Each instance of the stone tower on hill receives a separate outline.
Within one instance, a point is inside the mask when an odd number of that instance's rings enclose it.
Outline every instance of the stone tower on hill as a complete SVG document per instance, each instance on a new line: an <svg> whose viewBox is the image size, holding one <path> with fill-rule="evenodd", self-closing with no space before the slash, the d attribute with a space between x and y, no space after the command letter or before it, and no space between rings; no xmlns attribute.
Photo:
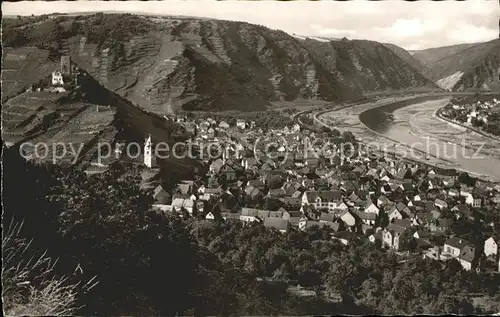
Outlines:
<svg viewBox="0 0 500 317"><path fill-rule="evenodd" d="M71 59L69 55L62 55L61 58L61 73L64 74L71 74Z"/></svg>

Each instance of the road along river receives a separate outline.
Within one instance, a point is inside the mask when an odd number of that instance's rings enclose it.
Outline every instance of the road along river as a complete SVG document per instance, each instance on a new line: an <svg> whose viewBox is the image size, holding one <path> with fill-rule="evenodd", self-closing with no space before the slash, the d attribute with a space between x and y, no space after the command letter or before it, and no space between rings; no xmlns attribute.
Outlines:
<svg viewBox="0 0 500 317"><path fill-rule="evenodd" d="M352 132L362 141L388 153L394 153L430 164L446 168L453 168L466 171L481 178L500 182L500 143L462 128L450 124L436 117L435 112L448 103L451 98L450 96L428 97L413 97L384 99L366 104L357 105L343 109L328 111L317 114L316 118L325 125L343 131L348 130Z"/></svg>

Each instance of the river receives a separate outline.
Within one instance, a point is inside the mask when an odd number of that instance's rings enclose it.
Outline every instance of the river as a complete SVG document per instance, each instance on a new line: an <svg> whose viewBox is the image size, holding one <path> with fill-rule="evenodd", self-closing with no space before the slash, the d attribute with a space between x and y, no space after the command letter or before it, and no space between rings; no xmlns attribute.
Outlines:
<svg viewBox="0 0 500 317"><path fill-rule="evenodd" d="M453 168L466 171L473 175L496 182L500 181L500 143L487 138L462 128L454 127L435 116L435 111L449 102L452 96L425 96L417 98L411 97L402 98L398 97L388 98L364 104L318 113L317 117L323 124L341 131L351 130L362 142L375 146L386 152L395 153L430 164L446 168Z"/></svg>
<svg viewBox="0 0 500 317"><path fill-rule="evenodd" d="M361 113L359 117L361 122L369 128L382 136L389 138L405 146L409 151L410 157L417 153L417 158L423 159L417 151L423 151L437 158L447 161L450 167L462 169L478 176L500 182L500 143L462 128L455 127L435 116L435 111L449 102L450 97L435 100L419 102L401 106L395 104L372 108ZM417 150L412 152L411 148Z"/></svg>

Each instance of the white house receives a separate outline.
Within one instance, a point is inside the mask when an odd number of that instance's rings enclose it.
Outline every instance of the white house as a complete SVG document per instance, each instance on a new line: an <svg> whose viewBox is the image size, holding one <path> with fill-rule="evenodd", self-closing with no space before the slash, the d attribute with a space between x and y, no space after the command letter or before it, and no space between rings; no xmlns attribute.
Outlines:
<svg viewBox="0 0 500 317"><path fill-rule="evenodd" d="M484 252L486 256L497 255L498 253L498 249L500 241L500 239L497 237L490 236L485 242L484 245Z"/></svg>
<svg viewBox="0 0 500 317"><path fill-rule="evenodd" d="M475 208L481 207L482 203L482 200L480 196L472 194L470 194L466 196L466 203L470 205Z"/></svg>
<svg viewBox="0 0 500 317"><path fill-rule="evenodd" d="M387 215L390 223L394 219L403 219L403 216L399 210L394 206L393 205L392 209L387 212Z"/></svg>
<svg viewBox="0 0 500 317"><path fill-rule="evenodd" d="M400 237L407 229L403 227L392 224L391 224L383 231L382 238L383 245L385 245L392 249L398 250L400 247Z"/></svg>
<svg viewBox="0 0 500 317"><path fill-rule="evenodd" d="M452 237L445 241L443 248L443 253L455 258L458 260L465 270L469 270L472 269L472 264L475 258L475 248L474 244L464 239L457 237Z"/></svg>
<svg viewBox="0 0 500 317"><path fill-rule="evenodd" d="M377 215L378 217L380 209L371 201L368 201L368 202L364 211L365 212L369 213L373 213Z"/></svg>
<svg viewBox="0 0 500 317"><path fill-rule="evenodd" d="M336 209L345 208L341 199L343 194L339 191L306 191L302 196L302 206L306 205L310 205L317 209L328 209L331 213Z"/></svg>

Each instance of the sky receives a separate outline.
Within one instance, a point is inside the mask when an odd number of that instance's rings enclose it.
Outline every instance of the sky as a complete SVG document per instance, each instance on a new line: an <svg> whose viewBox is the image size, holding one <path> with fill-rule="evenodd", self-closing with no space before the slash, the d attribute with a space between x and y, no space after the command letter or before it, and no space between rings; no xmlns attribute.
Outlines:
<svg viewBox="0 0 500 317"><path fill-rule="evenodd" d="M186 15L247 22L264 25L271 28L306 36L320 36L337 38L364 39L396 44L408 50L414 50L465 43L472 43L488 41L499 37L500 4L494 0L440 1L442 2L422 1L409 2L398 0L391 0L372 2L358 0L342 2L332 1L285 1L226 1L204 0L166 0L164 1L78 1L74 2L60 1L40 1L2 2L2 11L4 15L34 15L58 12L62 13L106 11L118 11L138 13L152 13L162 15Z"/></svg>

